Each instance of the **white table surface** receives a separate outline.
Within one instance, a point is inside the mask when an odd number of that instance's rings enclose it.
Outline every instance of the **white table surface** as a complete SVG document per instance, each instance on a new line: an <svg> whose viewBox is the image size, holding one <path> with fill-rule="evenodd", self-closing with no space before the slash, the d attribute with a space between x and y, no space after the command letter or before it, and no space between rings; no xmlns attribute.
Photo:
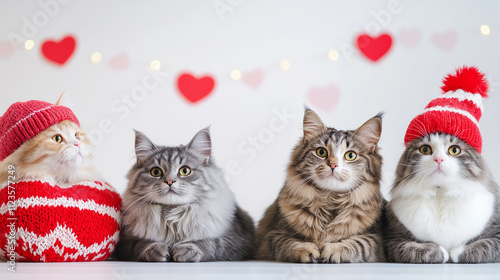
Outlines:
<svg viewBox="0 0 500 280"><path fill-rule="evenodd" d="M243 262L182 263L143 263L121 262L49 263L18 263L16 273L9 272L5 263L0 269L0 280L62 279L75 280L83 279L88 280L134 280L173 279L177 280L188 279L199 279L236 280L255 279L259 280L270 279L281 279L302 280L325 279L339 280L346 279L400 279L404 280L419 279L471 279L475 280L488 279L500 280L500 264L477 264L473 265L459 264L417 265L384 263L366 264L295 264L253 261Z"/></svg>

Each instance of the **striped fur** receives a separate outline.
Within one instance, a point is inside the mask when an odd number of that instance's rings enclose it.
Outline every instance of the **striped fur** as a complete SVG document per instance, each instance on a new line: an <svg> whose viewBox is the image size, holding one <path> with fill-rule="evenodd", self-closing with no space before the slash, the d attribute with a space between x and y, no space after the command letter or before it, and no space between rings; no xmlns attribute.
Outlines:
<svg viewBox="0 0 500 280"><path fill-rule="evenodd" d="M448 134L434 133L420 138L409 143L399 162L394 183L391 192L392 199L387 205L384 217L384 235L386 254L389 261L407 263L442 263L446 262L475 263L500 262L500 191L482 157L475 149L456 137ZM450 155L449 148L453 146L458 146L462 151L456 156ZM419 149L425 145L429 145L433 152L428 155L422 154Z"/></svg>
<svg viewBox="0 0 500 280"><path fill-rule="evenodd" d="M221 170L211 158L211 143L208 128L199 132L187 146L169 147L155 145L142 133L136 131L136 148L137 162L128 173L129 185L123 197L122 220L122 228L120 241L115 252L115 257L120 260L162 262L166 261L187 262L212 261L232 261L248 259L253 256L254 232L254 224L250 216L237 205L233 194L228 187ZM150 171L154 168L160 168L164 174L159 177L153 177ZM186 166L191 169L191 173L185 177L180 174L180 169Z"/></svg>
<svg viewBox="0 0 500 280"><path fill-rule="evenodd" d="M8 170L8 165L14 165L16 181L23 180L39 179L63 187L69 187L78 182L85 180L106 182L101 175L95 170L91 162L90 143L84 130L74 123L68 120L65 120L46 129L31 139L24 143L15 151L4 160L0 162L0 170ZM7 172L0 172L0 188L7 185ZM56 135L60 135L63 139L61 143L57 143L51 138ZM75 144L81 145L78 148ZM77 134L79 139L74 136Z"/></svg>
<svg viewBox="0 0 500 280"><path fill-rule="evenodd" d="M307 263L314 262L341 263L352 262L375 262L384 260L379 225L382 203L382 198L379 187L382 159L378 152L377 145L381 131L381 115L376 116L354 131L340 131L333 128L327 128L313 111L307 110L304 117L304 136L294 149L287 172L287 179L277 199L266 211L256 231L258 248L257 259ZM357 152L357 158L349 163L343 156L349 151ZM322 158L316 154L317 148L326 148L329 156Z"/></svg>

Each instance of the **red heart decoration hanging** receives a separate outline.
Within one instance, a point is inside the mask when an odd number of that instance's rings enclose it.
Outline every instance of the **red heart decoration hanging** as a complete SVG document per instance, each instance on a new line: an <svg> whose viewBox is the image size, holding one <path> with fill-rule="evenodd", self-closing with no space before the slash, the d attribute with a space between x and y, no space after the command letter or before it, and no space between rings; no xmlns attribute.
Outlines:
<svg viewBox="0 0 500 280"><path fill-rule="evenodd" d="M385 55L390 49L392 44L392 40L391 36L387 34L383 34L376 38L370 36L365 34L361 34L357 39L357 45L361 52L369 59L375 62Z"/></svg>
<svg viewBox="0 0 500 280"><path fill-rule="evenodd" d="M206 76L199 78L197 78L188 73L184 73L179 76L177 83L179 89L181 93L186 99L192 103L195 103L201 100L211 93L214 87L215 83L214 79L210 76Z"/></svg>
<svg viewBox="0 0 500 280"><path fill-rule="evenodd" d="M75 38L71 36L67 36L58 42L49 40L44 42L42 45L42 54L49 60L57 64L62 65L70 58L73 53L75 49L76 43Z"/></svg>

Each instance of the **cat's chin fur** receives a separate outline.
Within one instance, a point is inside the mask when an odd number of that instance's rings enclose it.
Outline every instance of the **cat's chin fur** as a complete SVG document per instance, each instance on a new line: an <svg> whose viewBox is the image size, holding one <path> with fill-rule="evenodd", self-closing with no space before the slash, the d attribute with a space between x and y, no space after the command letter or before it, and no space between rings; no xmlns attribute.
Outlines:
<svg viewBox="0 0 500 280"><path fill-rule="evenodd" d="M338 178L332 177L331 175L326 178L318 179L315 180L317 184L316 185L320 188L327 191L338 192L346 192L351 191L361 184L353 180L340 181Z"/></svg>
<svg viewBox="0 0 500 280"><path fill-rule="evenodd" d="M417 239L425 241L431 241L445 248L450 254L452 258L456 258L453 253L457 251L459 247L464 246L467 242L481 233L494 213L495 197L483 183L469 180L459 177L430 176L423 180L415 183L402 183L393 193L391 202L394 213L404 226L410 230Z"/></svg>

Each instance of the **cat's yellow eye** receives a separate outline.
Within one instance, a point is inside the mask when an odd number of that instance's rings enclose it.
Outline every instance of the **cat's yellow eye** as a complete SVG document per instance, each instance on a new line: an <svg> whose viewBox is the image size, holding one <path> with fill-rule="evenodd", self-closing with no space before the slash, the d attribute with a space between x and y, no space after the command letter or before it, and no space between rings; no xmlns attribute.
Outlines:
<svg viewBox="0 0 500 280"><path fill-rule="evenodd" d="M422 155L430 155L432 152L432 148L428 145L423 145L419 150Z"/></svg>
<svg viewBox="0 0 500 280"><path fill-rule="evenodd" d="M62 136L58 134L58 135L53 136L52 139L53 141L57 143L61 143L63 141L63 137Z"/></svg>
<svg viewBox="0 0 500 280"><path fill-rule="evenodd" d="M458 146L454 145L452 146L448 149L448 153L452 156L456 156L460 154L461 153L461 149Z"/></svg>
<svg viewBox="0 0 500 280"><path fill-rule="evenodd" d="M356 159L357 157L357 153L356 153L352 151L349 151L345 153L344 158L348 161L352 161Z"/></svg>
<svg viewBox="0 0 500 280"><path fill-rule="evenodd" d="M157 167L155 167L150 170L150 174L154 177L161 177L163 175L163 171L159 168Z"/></svg>
<svg viewBox="0 0 500 280"><path fill-rule="evenodd" d="M80 138L78 133L75 133L75 138L79 140Z"/></svg>
<svg viewBox="0 0 500 280"><path fill-rule="evenodd" d="M317 148L316 151L317 156L324 158L326 158L328 154L327 150L325 148L319 147L321 148Z"/></svg>
<svg viewBox="0 0 500 280"><path fill-rule="evenodd" d="M191 169L189 167L185 166L181 167L179 170L179 174L182 176L186 176L190 174L191 173Z"/></svg>

